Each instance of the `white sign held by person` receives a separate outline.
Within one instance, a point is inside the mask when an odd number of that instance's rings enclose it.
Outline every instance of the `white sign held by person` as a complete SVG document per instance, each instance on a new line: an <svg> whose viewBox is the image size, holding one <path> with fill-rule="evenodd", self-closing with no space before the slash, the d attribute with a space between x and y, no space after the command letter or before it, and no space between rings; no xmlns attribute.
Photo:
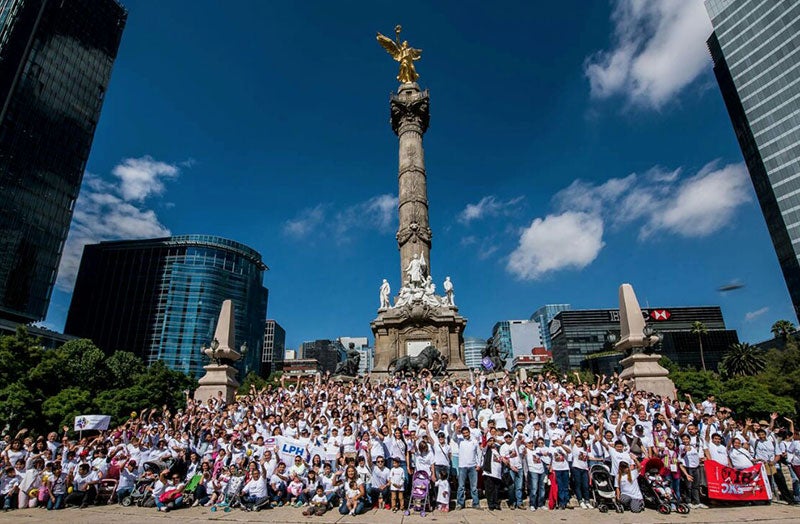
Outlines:
<svg viewBox="0 0 800 524"><path fill-rule="evenodd" d="M106 415L80 415L75 417L74 426L74 431L93 430L107 430L111 419L111 417Z"/></svg>
<svg viewBox="0 0 800 524"><path fill-rule="evenodd" d="M294 457L300 455L305 459L307 451L305 445L299 440L286 437L277 437L278 446L277 450L279 458L289 466L294 465Z"/></svg>

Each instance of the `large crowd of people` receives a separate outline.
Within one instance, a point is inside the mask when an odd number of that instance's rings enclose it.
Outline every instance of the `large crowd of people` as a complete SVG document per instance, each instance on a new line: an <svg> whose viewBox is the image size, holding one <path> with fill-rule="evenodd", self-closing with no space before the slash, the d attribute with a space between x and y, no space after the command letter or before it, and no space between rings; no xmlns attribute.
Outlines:
<svg viewBox="0 0 800 524"><path fill-rule="evenodd" d="M468 378L436 378L425 372L416 377L369 377L351 384L319 377L252 390L227 404L222 397L201 403L186 396L186 408L173 413L166 406L132 413L130 419L117 427L88 436L77 435L67 427L36 437L23 430L4 436L0 448L0 505L4 510L41 507L54 511L69 506L82 508L99 501L148 506L164 512L188 506L253 510L292 505L308 517L336 509L343 514L360 514L375 509L397 511L420 509L416 479L428 482L422 507L441 512L481 507L479 493L484 492L487 510L547 511L598 506L590 484L593 466L606 466L612 484L614 504L619 510L642 511L645 506L637 478L641 461L658 457L665 467L656 474L672 495L672 503L696 509L708 508L703 489L703 462L710 459L740 471L762 462L777 500L794 505L800 498L800 439L791 420L775 413L767 420L740 419L710 396L697 402L688 395L665 398L627 387L616 377L599 376L591 384L572 377L474 373ZM277 436L301 443L289 459L274 446Z"/></svg>

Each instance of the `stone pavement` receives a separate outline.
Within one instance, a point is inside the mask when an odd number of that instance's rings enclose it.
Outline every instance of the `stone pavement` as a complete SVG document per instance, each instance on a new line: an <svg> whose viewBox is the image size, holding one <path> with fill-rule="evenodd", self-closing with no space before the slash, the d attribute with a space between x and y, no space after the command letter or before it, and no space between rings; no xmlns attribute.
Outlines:
<svg viewBox="0 0 800 524"><path fill-rule="evenodd" d="M423 518L416 514L406 517L399 513L375 510L360 516L342 516L335 510L321 517L302 517L300 508L279 508L252 513L237 509L229 513L211 512L206 508L189 508L167 513L159 513L153 508L126 508L116 505L92 507L82 510L72 508L54 512L48 512L42 509L18 510L0 514L0 524L11 523L27 524L42 523L73 524L84 523L103 524L109 522L163 523L234 522L305 523L311 521L342 524L420 524L433 521L439 524L480 524L485 522L546 524L550 523L589 524L619 523L627 524L696 523L725 524L735 522L757 522L761 524L790 524L800 522L800 508L776 504L768 506L738 507L717 507L705 510L694 510L686 516L676 514L662 515L651 509L639 514L627 512L622 515L613 513L602 514L595 510L539 511L535 512L506 510L490 512L485 509L478 510L469 508L444 514L435 512Z"/></svg>

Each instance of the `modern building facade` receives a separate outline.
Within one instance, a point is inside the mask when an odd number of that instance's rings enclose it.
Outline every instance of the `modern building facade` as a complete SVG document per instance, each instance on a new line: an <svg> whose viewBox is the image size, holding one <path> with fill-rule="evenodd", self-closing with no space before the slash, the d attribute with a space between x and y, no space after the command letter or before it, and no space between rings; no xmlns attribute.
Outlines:
<svg viewBox="0 0 800 524"><path fill-rule="evenodd" d="M284 356L285 352L285 343L286 333L284 329L274 320L267 319L265 323L264 338L261 363L261 376L266 378L274 371L279 371L283 369Z"/></svg>
<svg viewBox="0 0 800 524"><path fill-rule="evenodd" d="M528 373L540 373L546 363L552 360L552 353L547 350L543 347L537 347L532 350L530 354L526 355L518 355L513 358L511 370L516 372L521 369L525 369Z"/></svg>
<svg viewBox="0 0 800 524"><path fill-rule="evenodd" d="M226 298L234 301L237 345L247 344L247 354L236 364L243 376L250 371L259 371L261 366L268 292L263 285L263 274L267 268L258 252L238 242L208 235L187 235L145 240L105 242L85 247L65 326L65 333L91 339L107 353L117 350L133 351L149 364L161 359L171 368L202 375L207 359L200 354L200 349L211 342L222 303Z"/></svg>
<svg viewBox="0 0 800 524"><path fill-rule="evenodd" d="M0 317L24 323L45 319L56 275L104 98L127 18L126 10L115 0L0 0Z"/></svg>
<svg viewBox="0 0 800 524"><path fill-rule="evenodd" d="M76 337L62 334L45 328L40 326L31 325L24 327L29 335L38 339L40 345L46 349L56 349L69 341L78 338ZM0 319L0 336L14 336L21 325L16 322Z"/></svg>
<svg viewBox="0 0 800 524"><path fill-rule="evenodd" d="M510 320L497 322L493 328L492 344L499 349L501 357L506 360L506 368L511 369L513 357L516 355L529 355L532 349L542 345L539 334L539 328L538 323L530 320Z"/></svg>
<svg viewBox="0 0 800 524"><path fill-rule="evenodd" d="M548 326L550 322L559 312L571 309L570 304L546 304L535 311L530 319L538 324L540 338L543 346L546 350L551 351L552 342Z"/></svg>
<svg viewBox="0 0 800 524"><path fill-rule="evenodd" d="M680 365L700 368L700 344L697 335L691 333L692 323L700 320L706 327L707 333L701 337L707 369L716 369L718 363L731 344L738 342L737 332L726 328L720 306L703 307L654 308L642 310L649 325L662 336L661 353ZM563 370L578 370L584 366L584 361L605 354L615 362L622 358L621 354L615 353L607 334L612 334L619 340L620 320L618 309L599 309L595 310L571 310L559 312L550 324L553 347L553 362Z"/></svg>
<svg viewBox="0 0 800 524"><path fill-rule="evenodd" d="M325 339L320 339L315 341L303 342L301 348L301 358L305 360L313 359L317 361L320 369L323 373L327 372L334 373L337 364L346 359L345 351L341 344L337 341Z"/></svg>
<svg viewBox="0 0 800 524"><path fill-rule="evenodd" d="M800 3L793 0L706 0L706 8L715 29L707 43L714 63L714 72L730 117L774 245L796 314L800 318L800 189L800 41Z"/></svg>
<svg viewBox="0 0 800 524"><path fill-rule="evenodd" d="M482 355L487 346L487 340L479 337L464 337L465 351L465 364L470 369L480 369L481 365Z"/></svg>

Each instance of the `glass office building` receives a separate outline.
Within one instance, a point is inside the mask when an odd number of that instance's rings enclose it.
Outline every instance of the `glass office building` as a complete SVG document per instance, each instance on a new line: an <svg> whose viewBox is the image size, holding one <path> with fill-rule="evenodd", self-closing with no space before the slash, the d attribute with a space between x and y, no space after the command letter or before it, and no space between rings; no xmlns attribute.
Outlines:
<svg viewBox="0 0 800 524"><path fill-rule="evenodd" d="M737 332L726 328L720 307L716 306L699 307L654 308L642 310L649 324L657 333L662 334L661 353L682 366L700 367L699 342L697 336L691 333L692 323L699 320L705 325L708 332L701 336L707 369L716 369L718 363L731 344L738 342ZM613 333L619 341L620 323L619 309L599 309L595 310L568 310L558 313L549 325L553 347L552 351L554 363L563 370L578 370L585 366L584 361L609 353L608 358L616 364L622 357L622 353L613 352L613 345L607 341L607 334Z"/></svg>
<svg viewBox="0 0 800 524"><path fill-rule="evenodd" d="M549 330L549 323L559 312L568 310L572 307L568 304L548 304L541 307L534 312L530 319L538 324L540 337L545 350L552 351L552 341Z"/></svg>
<svg viewBox="0 0 800 524"><path fill-rule="evenodd" d="M161 359L171 368L202 375L207 360L199 351L213 339L222 301L233 299L235 311L236 345L247 343L248 352L237 364L242 376L250 371L260 372L264 339L268 291L263 285L263 274L267 268L258 252L240 243L214 236L188 235L146 240L103 242L85 247L65 327L65 333L91 339L107 353L117 350L133 351L148 363Z"/></svg>
<svg viewBox="0 0 800 524"><path fill-rule="evenodd" d="M800 39L800 2L789 0L707 0L705 4L715 30L707 42L714 64L714 71L750 175L775 248L796 314L800 318L800 177Z"/></svg>
<svg viewBox="0 0 800 524"><path fill-rule="evenodd" d="M475 337L464 337L464 357L467 368L472 369L481 368L482 353L487 346L486 339Z"/></svg>
<svg viewBox="0 0 800 524"><path fill-rule="evenodd" d="M282 370L285 357L285 343L286 333L283 327L274 320L267 319L265 323L264 340L262 353L260 376L267 378L272 372Z"/></svg>
<svg viewBox="0 0 800 524"><path fill-rule="evenodd" d="M110 76L127 17L125 9L115 0L0 0L0 317L20 322L31 322L45 318L57 271Z"/></svg>

